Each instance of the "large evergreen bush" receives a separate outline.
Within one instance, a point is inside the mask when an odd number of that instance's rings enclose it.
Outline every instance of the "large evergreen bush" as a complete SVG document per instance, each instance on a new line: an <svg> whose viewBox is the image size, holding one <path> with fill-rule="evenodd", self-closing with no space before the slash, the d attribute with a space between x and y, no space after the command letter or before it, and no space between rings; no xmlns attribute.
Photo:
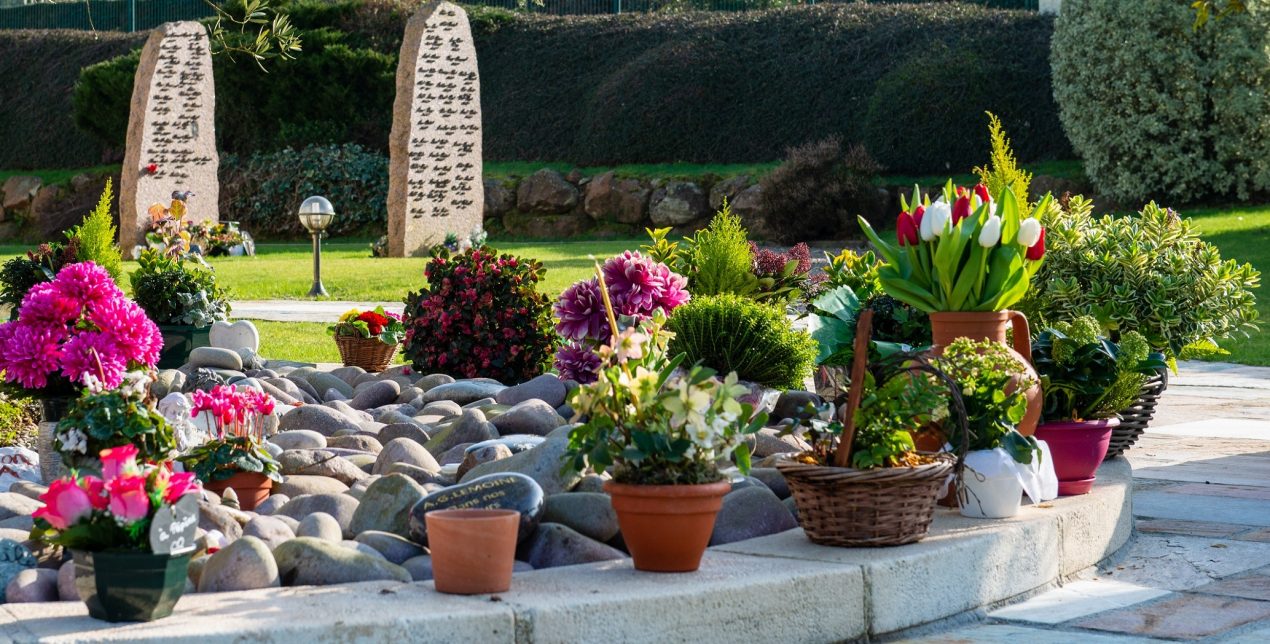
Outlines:
<svg viewBox="0 0 1270 644"><path fill-rule="evenodd" d="M1054 90L1064 128L1085 163L1085 170L1101 193L1129 203L1155 197L1189 201L1204 197L1232 195L1247 199L1250 192L1270 189L1270 39L1270 1L1247 0L1249 12L1230 15L1197 30L1193 28L1195 16L1188 0L1065 0L1053 39Z"/></svg>
<svg viewBox="0 0 1270 644"><path fill-rule="evenodd" d="M722 373L735 371L741 379L753 381L769 387L785 389L799 389L810 375L817 350L817 342L805 332L793 328L782 307L762 303L734 294L695 297L673 311L666 328L676 334L669 346L669 354L687 353L685 365L699 362Z"/></svg>

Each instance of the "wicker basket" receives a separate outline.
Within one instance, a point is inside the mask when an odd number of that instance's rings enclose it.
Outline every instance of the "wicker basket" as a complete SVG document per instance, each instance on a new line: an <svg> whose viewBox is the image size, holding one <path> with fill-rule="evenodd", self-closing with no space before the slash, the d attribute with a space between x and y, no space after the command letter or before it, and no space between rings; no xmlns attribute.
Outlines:
<svg viewBox="0 0 1270 644"><path fill-rule="evenodd" d="M913 467L899 467L862 470L802 464L786 459L777 462L777 467L788 483L796 503L800 524L811 541L822 545L867 547L903 545L921 540L927 533L932 519L938 493L954 468L955 458L949 454L937 454L935 463Z"/></svg>
<svg viewBox="0 0 1270 644"><path fill-rule="evenodd" d="M1145 382L1137 399L1130 407L1119 413L1121 423L1113 430L1106 460L1118 457L1134 445L1147 428L1153 417L1156 407L1168 384L1168 368L1160 370Z"/></svg>
<svg viewBox="0 0 1270 644"><path fill-rule="evenodd" d="M344 366L355 366L363 368L368 372L381 372L388 368L397 349L397 344L386 344L376 339L336 335L335 341L339 349Z"/></svg>

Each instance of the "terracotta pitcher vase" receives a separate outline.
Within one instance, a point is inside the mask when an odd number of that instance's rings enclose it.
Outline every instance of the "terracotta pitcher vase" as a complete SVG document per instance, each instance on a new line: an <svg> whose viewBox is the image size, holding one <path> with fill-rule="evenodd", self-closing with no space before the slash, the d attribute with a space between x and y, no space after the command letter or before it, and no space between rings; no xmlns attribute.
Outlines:
<svg viewBox="0 0 1270 644"><path fill-rule="evenodd" d="M1038 375L1031 365L1030 330L1026 316L1022 312L1007 310L996 312L939 312L930 314L934 355L941 355L946 347L958 338L968 338L975 341L990 340L1006 346L1019 364L1019 370L1012 382L1016 382L1029 376L1035 384L1025 391L1027 410L1016 430L1028 437L1034 434L1041 415L1042 398ZM1006 332L1007 324L1011 327L1011 340L1007 343Z"/></svg>

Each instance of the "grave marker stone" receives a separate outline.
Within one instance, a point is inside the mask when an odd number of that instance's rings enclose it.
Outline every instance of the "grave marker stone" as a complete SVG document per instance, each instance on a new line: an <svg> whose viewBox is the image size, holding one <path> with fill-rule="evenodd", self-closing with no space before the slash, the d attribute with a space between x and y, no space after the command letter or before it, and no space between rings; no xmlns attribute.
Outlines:
<svg viewBox="0 0 1270 644"><path fill-rule="evenodd" d="M447 233L456 233L462 240L481 227L483 214L482 152L480 90L476 55L466 11L451 2L433 1L419 9L408 22L400 52L390 144L388 211L388 255L398 257L425 255L430 247L444 241Z"/></svg>
<svg viewBox="0 0 1270 644"><path fill-rule="evenodd" d="M150 223L148 208L155 203L169 204L174 191L194 193L186 219L215 222L218 218L218 155L216 150L214 121L215 101L211 54L206 28L195 21L165 23L154 30L143 48L134 80L120 190L120 245L126 251L143 242Z"/></svg>

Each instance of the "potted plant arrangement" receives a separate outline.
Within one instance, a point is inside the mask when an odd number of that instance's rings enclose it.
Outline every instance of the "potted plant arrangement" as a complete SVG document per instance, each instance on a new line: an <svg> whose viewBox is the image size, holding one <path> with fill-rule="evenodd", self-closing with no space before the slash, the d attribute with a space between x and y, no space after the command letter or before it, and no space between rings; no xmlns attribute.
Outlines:
<svg viewBox="0 0 1270 644"><path fill-rule="evenodd" d="M1093 216L1093 202L1078 195L1041 213L1049 234L1047 259L1037 274L1037 285L1019 307L1042 328L1088 315L1098 320L1102 335L1117 343L1125 332L1136 331L1146 338L1152 352L1161 352L1171 366L1179 358L1223 354L1219 343L1256 330L1257 309L1254 292L1259 284L1259 272L1250 264L1223 259L1217 247L1202 239L1191 221L1172 210L1150 203L1134 216ZM1162 367L1144 383L1136 399L1119 411L1121 422L1113 431L1107 458L1118 456L1133 445L1148 426L1167 383L1168 369Z"/></svg>
<svg viewBox="0 0 1270 644"><path fill-rule="evenodd" d="M1162 354L1150 352L1146 338L1134 331L1122 332L1119 345L1100 335L1100 327L1094 317L1082 316L1069 323L1061 322L1043 332L1033 344L1033 361L1039 373L1044 394L1043 421L1037 428L1036 437L1047 443L1053 456L1060 495L1086 494L1092 487L1096 470L1105 457L1113 430L1120 422L1116 415L1136 398L1144 382L1167 365Z"/></svg>
<svg viewBox="0 0 1270 644"><path fill-rule="evenodd" d="M173 428L155 408L155 401L149 393L148 386L152 380L150 372L132 371L126 373L118 387L107 389L98 385L92 376L88 376L89 384L73 403L58 424L52 444L67 467L83 472L98 473L104 466L96 457L105 450L128 447L146 462L167 461L175 455L176 443Z"/></svg>
<svg viewBox="0 0 1270 644"><path fill-rule="evenodd" d="M328 332L333 336L338 347L344 366L358 366L369 372L381 372L388 368L399 344L405 338L405 327L399 315L385 311L381 305L372 311L362 311L351 309L341 316L335 325L328 327Z"/></svg>
<svg viewBox="0 0 1270 644"><path fill-rule="evenodd" d="M139 266L130 276L134 298L148 316L158 324L163 337L163 347L158 366L166 369L179 367L187 363L190 352L197 347L208 346L210 329L213 322L227 319L230 308L226 291L218 285L212 269L195 259L167 256L152 248L143 251L138 260Z"/></svg>
<svg viewBox="0 0 1270 644"><path fill-rule="evenodd" d="M1028 400L1023 392L1036 384L1029 380L1020 381L1013 353L1003 345L989 340L974 341L967 338L960 338L951 342L935 361L936 366L957 384L966 413L967 427L952 426L952 431L945 430L953 442L968 445L963 470L957 484L956 495L963 515L982 518L1003 518L1017 514L1024 491L1036 502L1054 497L1044 482L1052 480L1052 464L1045 459L1044 451L1034 437L1021 434L1016 428L1027 412Z"/></svg>
<svg viewBox="0 0 1270 644"><path fill-rule="evenodd" d="M183 593L197 525L199 483L192 473L173 473L169 463L139 464L136 446L126 445L101 451L102 476L76 474L53 481L39 499L46 505L35 511L32 538L69 549L74 559L76 588L93 618L114 622L152 621L169 615Z"/></svg>
<svg viewBox="0 0 1270 644"><path fill-rule="evenodd" d="M897 245L885 242L862 217L860 226L887 263L878 269L879 282L888 294L929 314L936 356L958 338L993 341L1007 348L1016 364L1011 390L1027 382L1033 383L1023 390L1027 402L1026 413L1018 424L1021 433L1031 435L1040 417L1041 394L1029 360L1031 354L1028 321L1023 314L1008 309L1026 295L1032 277L1040 267L1045 250L1044 229L1033 214L1047 210L1052 197L1048 195L1032 208L1008 186L1004 186L993 201L982 183L970 190L947 183L940 198L932 202L915 188L911 203L901 198L903 210L897 220ZM1012 329L1012 346L1005 345L1007 325Z"/></svg>
<svg viewBox="0 0 1270 644"><path fill-rule="evenodd" d="M126 298L105 269L92 262L81 262L63 266L51 281L33 285L23 298L17 320L0 324L0 369L7 384L18 393L42 401L42 414L37 443L45 480L56 479L61 460L52 442L59 422L78 393L90 382L101 388L114 388L122 383L126 372L132 369L150 369L157 362L162 340L159 330L140 307Z"/></svg>
<svg viewBox="0 0 1270 644"><path fill-rule="evenodd" d="M565 467L579 472L589 467L601 473L613 467L613 479L604 484L616 511L623 538L639 571L684 572L696 570L713 531L715 517L731 484L719 470L718 460L733 455L740 472L749 472L749 450L742 438L759 430L766 420L766 413L753 414L753 408L735 400L746 392L734 373L721 380L712 370L696 365L677 373L684 356L668 359L665 353L670 334L664 330L665 315L658 309L645 321L620 330L601 273L599 279L612 340L596 351L602 362L597 380L574 391L570 403L579 417L587 420L571 431Z"/></svg>
<svg viewBox="0 0 1270 644"><path fill-rule="evenodd" d="M919 541L927 534L939 492L954 467L954 457L947 453L919 453L910 433L931 422L944 419L950 406L956 409L959 423L966 423L957 385L919 354L899 352L867 366L872 310L865 310L860 317L856 333L850 392L840 420L806 419L811 450L781 459L776 466L787 481L798 509L800 523L809 539L818 544L837 546L894 546ZM960 435L965 442L969 434L963 430Z"/></svg>
<svg viewBox="0 0 1270 644"><path fill-rule="evenodd" d="M231 487L237 495L242 510L251 511L269 496L273 483L282 481L280 466L264 447L264 417L273 413L274 403L270 396L250 388L241 389L228 385L217 385L209 392L196 390L192 395L192 417L203 416L215 432L215 438L190 450L179 459L189 471L194 472L208 490L218 494Z"/></svg>

